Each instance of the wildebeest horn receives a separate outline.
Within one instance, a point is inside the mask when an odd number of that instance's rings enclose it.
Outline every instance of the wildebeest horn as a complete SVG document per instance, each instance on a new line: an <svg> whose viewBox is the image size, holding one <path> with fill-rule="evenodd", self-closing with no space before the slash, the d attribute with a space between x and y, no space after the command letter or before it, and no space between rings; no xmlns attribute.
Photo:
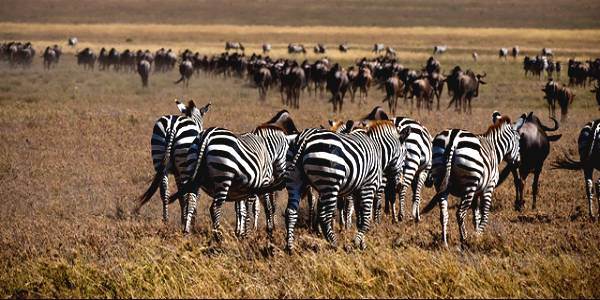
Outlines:
<svg viewBox="0 0 600 300"><path fill-rule="evenodd" d="M550 117L550 119L552 119L554 123L554 127L552 128L550 128L544 125L540 122L540 125L544 131L554 131L558 130L559 126L559 124L557 120L553 117Z"/></svg>

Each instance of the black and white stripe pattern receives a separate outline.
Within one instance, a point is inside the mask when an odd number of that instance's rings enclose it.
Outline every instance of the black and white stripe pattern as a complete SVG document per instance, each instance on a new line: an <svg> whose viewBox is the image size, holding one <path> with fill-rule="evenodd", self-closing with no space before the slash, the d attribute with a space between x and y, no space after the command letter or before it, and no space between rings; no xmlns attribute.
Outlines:
<svg viewBox="0 0 600 300"><path fill-rule="evenodd" d="M300 197L310 184L319 194L318 212L321 227L325 237L334 246L338 243L332 227L332 220L338 198L353 195L357 209L357 217L358 231L354 240L355 244L361 248L366 248L364 237L370 226L373 201L383 190L383 176L390 176L396 177L400 175L402 163L405 155L405 149L402 144L408 132L399 133L391 121L375 121L368 124L366 130L356 130L348 134L342 134L320 129L308 129L301 133L296 139L292 145L287 177L288 203L286 211L287 242L286 247L289 251L293 248L295 224L297 220Z"/></svg>
<svg viewBox="0 0 600 300"><path fill-rule="evenodd" d="M594 169L600 171L600 119L588 123L581 129L578 141L578 149L580 160L576 161L567 156L563 159L557 160L553 165L554 168L577 170L583 169L586 188L586 194L588 202L588 211L590 218L593 218L593 193L594 195L593 173ZM596 194L598 209L598 215L600 215L600 177L596 182Z"/></svg>
<svg viewBox="0 0 600 300"><path fill-rule="evenodd" d="M395 125L400 131L406 128L410 128L410 133L405 141L406 155L402 172L402 181L399 186L398 190L400 209L398 215L396 215L395 202L395 197L391 198L391 209L393 221L402 220L404 216L404 205L406 193L406 189L410 186L412 187L413 197L412 216L416 221L420 221L419 210L421 195L421 190L431 168L432 150L432 138L428 130L417 121L406 117L397 117L393 119ZM395 188L394 184L386 188Z"/></svg>
<svg viewBox="0 0 600 300"><path fill-rule="evenodd" d="M179 189L187 182L181 179L186 178L191 174L184 173L190 168L194 167L195 160L190 160L188 155L193 143L203 128L203 119L204 115L209 109L210 103L205 106L200 108L196 107L192 99L187 106L175 100L178 108L184 115L167 115L163 116L157 120L154 126L151 141L151 149L154 168L156 173L151 185L145 193L140 197L137 210L148 201L160 185L160 194L163 204L163 221L168 221L168 206L169 202L168 179L169 174L174 174ZM183 221L183 209L184 205L180 203L182 210L182 223Z"/></svg>
<svg viewBox="0 0 600 300"><path fill-rule="evenodd" d="M460 234L461 245L466 244L466 234L464 219L469 208L473 209L474 224L477 233L483 232L487 224L492 194L498 180L498 165L502 160L506 160L510 163L518 163L520 159L519 148L519 135L507 117L500 117L499 113L494 112L494 123L485 134L477 135L465 130L455 129L446 130L436 136L433 142L433 156L430 182L435 184L437 193L423 212L427 212L439 203L441 211L440 216L442 227L443 245L447 245L448 198L450 194L461 198L457 211L457 218ZM481 198L481 204L476 200Z"/></svg>
<svg viewBox="0 0 600 300"><path fill-rule="evenodd" d="M278 113L273 119L252 132L237 136L227 129L221 128L210 128L202 132L190 150L190 155L196 159L197 163L190 183L185 189L185 196L187 205L184 232L190 232L192 219L195 214L198 188L200 187L214 199L210 209L214 233L218 239L221 235L220 230L221 206L226 200L239 202L255 195L264 195L284 187L284 178L286 163L286 155L288 148L288 134L294 135L296 131L288 112L284 110ZM245 205L237 204L239 214L237 219L236 234L243 237L245 230ZM267 230L270 236L273 228L272 215L273 204L267 197L263 203L267 217Z"/></svg>

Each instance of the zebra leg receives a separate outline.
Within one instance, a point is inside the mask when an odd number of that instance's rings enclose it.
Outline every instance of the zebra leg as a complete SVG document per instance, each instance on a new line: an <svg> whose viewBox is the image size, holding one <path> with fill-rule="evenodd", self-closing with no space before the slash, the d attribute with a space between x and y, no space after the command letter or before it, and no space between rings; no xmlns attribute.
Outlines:
<svg viewBox="0 0 600 300"><path fill-rule="evenodd" d="M169 194L168 185L168 174L164 174L161 182L160 189L160 194L163 205L163 222L167 223L169 218L168 215Z"/></svg>
<svg viewBox="0 0 600 300"><path fill-rule="evenodd" d="M346 197L339 197L337 200L337 211L339 219L340 227L340 231L346 228L347 221L345 217L346 217L345 208Z"/></svg>
<svg viewBox="0 0 600 300"><path fill-rule="evenodd" d="M413 179L413 196L412 215L416 223L420 221L420 214L419 209L420 211L421 191L423 186L427 178L428 173L427 172L423 170L418 173L418 178L415 186L415 182Z"/></svg>
<svg viewBox="0 0 600 300"><path fill-rule="evenodd" d="M433 197L439 197L440 216L440 221L442 229L442 240L444 247L448 247L447 232L447 228L449 216L448 211L448 192L444 192L440 194L439 194Z"/></svg>
<svg viewBox="0 0 600 300"><path fill-rule="evenodd" d="M269 193L265 193L261 199L263 203L265 214L266 231L269 238L269 239L273 239L272 238L274 223L273 219L274 213L274 208L272 205L271 198Z"/></svg>
<svg viewBox="0 0 600 300"><path fill-rule="evenodd" d="M246 234L246 218L247 214L246 207L246 200L238 200L240 201L235 201L236 217L236 236L240 239L244 239Z"/></svg>
<svg viewBox="0 0 600 300"><path fill-rule="evenodd" d="M345 196L344 206L344 210L346 223L345 226L346 229L350 229L352 224L351 219L352 221L352 215L354 211L354 198L351 196L347 196L346 198Z"/></svg>
<svg viewBox="0 0 600 300"><path fill-rule="evenodd" d="M589 168L584 170L584 174L586 183L586 193L588 201L588 209L589 217L593 219L593 201L592 203L593 195L593 177L592 179L593 172L593 168Z"/></svg>
<svg viewBox="0 0 600 300"><path fill-rule="evenodd" d="M478 231L477 230L481 221L481 212L479 204L480 204L480 196L475 196L472 203L471 204L471 208L473 216L473 222L474 230Z"/></svg>
<svg viewBox="0 0 600 300"><path fill-rule="evenodd" d="M401 223L403 221L405 214L405 204L406 192L408 187L411 183L412 178L408 178L411 177L405 175L401 184L398 192L399 198L399 211L397 217L397 221L398 219ZM413 213L414 211L414 206L413 208Z"/></svg>
<svg viewBox="0 0 600 300"><path fill-rule="evenodd" d="M315 215L315 201L313 192L312 188L308 187L306 194L308 203L309 223L309 229L313 231L314 233L318 233L319 231L317 219Z"/></svg>
<svg viewBox="0 0 600 300"><path fill-rule="evenodd" d="M482 216L476 231L479 234L483 233L487 224L489 220L489 212L491 207L492 201L492 195L496 184L491 185L485 190L482 195L482 200L480 206Z"/></svg>
<svg viewBox="0 0 600 300"><path fill-rule="evenodd" d="M184 197L185 197L186 206L186 213L185 222L184 233L186 234L190 233L192 225L192 222L195 214L197 203L197 195L194 193L186 193Z"/></svg>
<svg viewBox="0 0 600 300"><path fill-rule="evenodd" d="M360 226L358 226L358 231L354 239L354 243L358 248L362 250L366 249L365 235L369 231L372 212L373 201L376 196L376 188L375 187L371 188L365 188L360 191L360 198L357 197L361 203L360 207L361 207L360 211L357 211L357 218L361 219Z"/></svg>
<svg viewBox="0 0 600 300"><path fill-rule="evenodd" d="M468 210L471 206L474 196L474 191L467 191L465 195L462 198L456 212L457 221L458 227L459 225L459 230L461 245L464 248L466 245L467 235L466 228L464 222L465 217Z"/></svg>
<svg viewBox="0 0 600 300"><path fill-rule="evenodd" d="M286 186L288 193L288 200L287 207L285 211L286 240L286 244L285 248L288 253L292 251L294 247L294 231L295 227L298 217L298 211L301 198L302 192L306 190L307 186L305 182L300 178L298 169L296 168L292 171L288 172L288 177L287 181Z"/></svg>
<svg viewBox="0 0 600 300"><path fill-rule="evenodd" d="M337 239L334 231L332 225L333 214L335 210L338 196L337 195L337 191L332 191L321 196L318 203L318 213L322 232L327 241L331 244L334 248L337 247Z"/></svg>

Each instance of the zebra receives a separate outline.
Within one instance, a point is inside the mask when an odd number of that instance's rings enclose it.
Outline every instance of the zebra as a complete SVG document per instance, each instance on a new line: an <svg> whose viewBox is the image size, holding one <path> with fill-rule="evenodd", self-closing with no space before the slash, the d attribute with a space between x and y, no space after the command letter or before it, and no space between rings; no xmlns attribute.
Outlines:
<svg viewBox="0 0 600 300"><path fill-rule="evenodd" d="M588 202L588 211L590 218L593 218L593 169L600 170L600 119L597 119L588 123L581 129L578 141L578 149L580 160L576 161L566 155L563 159L557 159L553 164L553 169L583 170L586 186L586 194ZM600 216L600 177L596 183L596 196L598 204L598 213Z"/></svg>
<svg viewBox="0 0 600 300"><path fill-rule="evenodd" d="M243 238L245 234L245 206L239 202L255 195L266 195L271 192L284 188L284 179L288 141L293 139L298 132L287 110L281 110L270 121L259 126L252 132L237 136L227 129L216 127L209 128L202 132L195 141L190 152L192 156L196 158L195 170L191 171L192 176L182 193L187 204L185 216L184 233L190 232L197 204L197 192L200 187L214 199L210 209L214 237L218 242L223 238L220 231L221 207L226 200L235 201L238 214L236 229L236 236ZM264 197L263 203L267 221L267 233L271 238L273 229L273 213L271 200Z"/></svg>
<svg viewBox="0 0 600 300"><path fill-rule="evenodd" d="M432 138L428 130L417 121L406 117L396 117L392 120L399 131L409 127L410 132L405 142L406 151L407 151L402 171L402 182L398 185L395 181L391 184L386 184L385 199L385 213L392 213L392 220L394 223L400 221L404 218L404 201L407 187L411 185L413 193L413 200L412 215L416 222L420 220L419 209L422 187L431 168L432 148ZM383 108L377 106L364 118L367 120L385 120L389 119ZM400 211L396 215L395 196L396 186L398 186L398 191L400 206ZM376 213L376 219L380 218L380 208L378 207Z"/></svg>
<svg viewBox="0 0 600 300"><path fill-rule="evenodd" d="M179 189L187 181L182 181L182 177L188 177L186 173L189 166L194 164L194 160L188 160L188 153L192 146L195 139L203 129L203 124L204 116L209 110L211 102L200 108L196 107L195 103L191 99L186 106L176 99L175 102L178 108L183 115L165 115L159 118L155 123L150 143L155 175L150 186L139 198L135 212L138 212L141 207L149 201L160 186L160 194L163 204L163 221L168 222L168 203L173 202L169 200L168 179L169 174L173 174ZM183 221L183 212L184 204L180 201L180 206L182 210L182 223Z"/></svg>
<svg viewBox="0 0 600 300"><path fill-rule="evenodd" d="M497 112L493 112L493 124L484 134L476 135L468 131L459 129L451 129L443 131L434 138L432 150L433 154L432 169L426 184L430 186L435 183L437 193L421 213L428 213L437 203L441 207L440 219L442 227L442 239L445 247L447 243L448 199L449 194L460 197L461 199L456 212L460 235L461 246L466 246L466 230L464 224L464 219L470 206L473 210L474 225L477 233L482 233L487 225L492 194L499 178L498 165L503 160L507 160L509 164L518 164L520 160L518 124L513 125L508 117L502 116ZM482 197L481 204L477 201Z"/></svg>
<svg viewBox="0 0 600 300"><path fill-rule="evenodd" d="M372 206L375 198L383 192L383 176L398 177L405 154L404 142L409 130L399 132L391 121L371 121L362 129L355 130L348 134L336 133L328 130L311 128L303 131L295 138L290 147L286 183L288 194L288 204L285 212L286 222L286 250L293 251L294 229L298 216L299 200L309 184L319 193L318 213L322 231L326 239L333 247L337 247L337 239L332 227L332 216L337 203L338 197L353 196L357 212L357 224L358 230L353 243L361 249L366 249L365 236L370 226Z"/></svg>

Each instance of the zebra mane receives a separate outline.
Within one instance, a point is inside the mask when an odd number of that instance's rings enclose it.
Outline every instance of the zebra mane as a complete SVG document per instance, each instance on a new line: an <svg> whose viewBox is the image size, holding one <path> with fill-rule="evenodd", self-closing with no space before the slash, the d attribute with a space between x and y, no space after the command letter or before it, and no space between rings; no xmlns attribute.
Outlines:
<svg viewBox="0 0 600 300"><path fill-rule="evenodd" d="M272 118L268 121L258 126L254 131L255 132L260 129L267 128L275 129L283 131L286 135L295 134L299 133L299 132L290 116L288 110L281 110Z"/></svg>
<svg viewBox="0 0 600 300"><path fill-rule="evenodd" d="M501 118L496 121L493 125L491 125L483 135L486 135L492 132L497 130L502 127L505 123L511 124L511 119L507 116L502 116Z"/></svg>
<svg viewBox="0 0 600 300"><path fill-rule="evenodd" d="M368 120L365 125L365 129L369 132L378 128L385 127L390 127L395 128L395 126L392 120Z"/></svg>

